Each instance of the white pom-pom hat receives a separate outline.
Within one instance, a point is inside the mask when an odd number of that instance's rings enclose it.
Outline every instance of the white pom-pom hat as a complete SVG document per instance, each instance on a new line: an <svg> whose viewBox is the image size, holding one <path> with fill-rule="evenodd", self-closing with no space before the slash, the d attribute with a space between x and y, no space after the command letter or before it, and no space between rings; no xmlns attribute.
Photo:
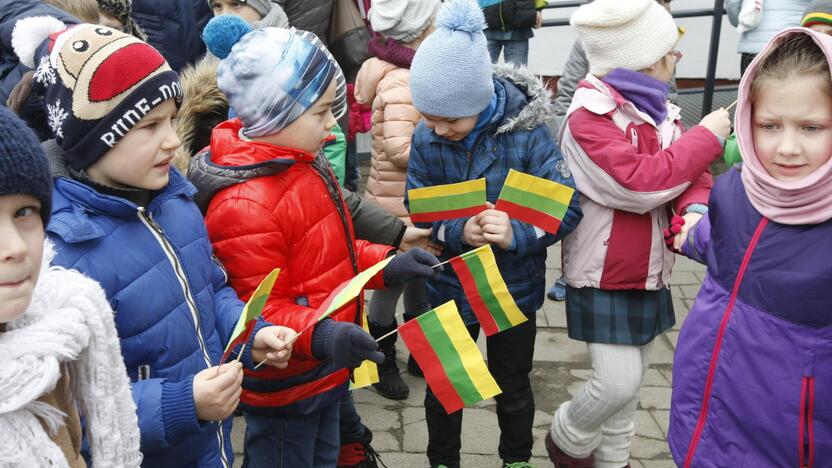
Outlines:
<svg viewBox="0 0 832 468"><path fill-rule="evenodd" d="M13 29L11 43L14 51L21 63L31 68L35 68L34 58L36 49L52 34L66 29L67 25L54 17L46 16L36 16L22 19L16 22Z"/></svg>
<svg viewBox="0 0 832 468"><path fill-rule="evenodd" d="M601 77L617 67L636 71L644 69L657 62L673 48L679 37L678 28L669 12L654 0L596 0L580 7L570 18L570 24L577 30L587 55L591 74Z"/></svg>

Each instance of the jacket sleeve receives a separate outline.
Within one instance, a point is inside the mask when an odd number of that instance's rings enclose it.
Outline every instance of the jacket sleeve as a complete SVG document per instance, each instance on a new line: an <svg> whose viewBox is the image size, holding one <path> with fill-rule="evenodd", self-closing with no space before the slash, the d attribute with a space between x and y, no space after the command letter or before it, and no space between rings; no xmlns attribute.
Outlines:
<svg viewBox="0 0 832 468"><path fill-rule="evenodd" d="M206 216L206 224L211 235L216 254L227 270L230 283L243 300L248 300L261 281L275 268L284 268L287 264L292 242L283 228L290 220L279 223L272 212L254 201L244 198L239 197L231 199L225 199L211 205ZM263 318L272 324L289 327L299 332L316 321L317 314L315 309L297 304L288 298L272 294L263 311ZM293 344L293 356L302 359L311 357L311 333L305 333Z"/></svg>
<svg viewBox="0 0 832 468"><path fill-rule="evenodd" d="M682 245L681 250L682 254L701 264L707 264L707 252L710 246L711 234L711 222L710 213L701 218L694 228L688 231L687 237Z"/></svg>
<svg viewBox="0 0 832 468"><path fill-rule="evenodd" d="M137 408L137 413L141 439L141 451L146 454L158 452L175 446L188 436L201 431L206 425L197 419L195 406L193 398L193 374L180 382L173 382L169 380L157 378L138 381L131 384L132 396Z"/></svg>
<svg viewBox="0 0 832 468"><path fill-rule="evenodd" d="M355 241L355 247L357 254L359 271L363 271L373 266L395 252L390 246L375 244L360 239ZM366 289L383 289L386 287L383 280L383 270L372 278L367 284Z"/></svg>
<svg viewBox="0 0 832 468"><path fill-rule="evenodd" d="M570 116L561 146L580 192L599 204L615 209L642 214L673 200L681 194L708 169L710 163L721 155L722 147L716 136L703 126L695 126L666 148L652 154L639 152L627 139L625 135L607 115L598 115L581 108Z"/></svg>
<svg viewBox="0 0 832 468"><path fill-rule="evenodd" d="M566 167L564 160L549 132L544 127L539 127L532 132L527 144L526 153L532 155L524 171L531 175L556 182L570 187L575 188L574 180ZM532 225L516 220L511 221L513 230L517 256L523 256L543 252L546 248L567 235L576 227L582 217L582 212L578 204L577 190L573 195L567 212L556 235L546 233Z"/></svg>
<svg viewBox="0 0 832 468"><path fill-rule="evenodd" d="M557 86L557 93L554 102L554 114L553 123L550 129L556 140L559 135L560 129L563 124L567 111L570 106L576 89L579 82L586 77L589 68L588 61L580 41L575 41L572 50L564 68L562 75L558 81Z"/></svg>
<svg viewBox="0 0 832 468"><path fill-rule="evenodd" d="M414 223L418 228L432 228L431 236L432 240L444 244L443 257L453 257L463 253L466 249L462 241L462 233L464 225L470 217L426 223ZM404 201L406 207L409 211L409 200L407 191L428 186L437 185L429 180L426 172L427 162L418 150L417 145L412 145L411 149L406 181L406 189Z"/></svg>
<svg viewBox="0 0 832 468"><path fill-rule="evenodd" d="M380 95L383 107L382 135L384 152L388 159L398 168L403 171L407 170L412 136L421 116L413 105L409 89L409 79L403 74L396 74L391 88Z"/></svg>
<svg viewBox="0 0 832 468"><path fill-rule="evenodd" d="M407 226L404 222L376 204L342 187L342 195L352 218L355 235L357 239L362 239L377 244L382 244L398 248Z"/></svg>
<svg viewBox="0 0 832 468"><path fill-rule="evenodd" d="M713 178L709 168L699 176L674 202L675 213L684 214L687 207L693 204L702 204L707 205L713 183Z"/></svg>
<svg viewBox="0 0 832 468"><path fill-rule="evenodd" d="M238 297L236 292L227 284L227 275L225 271L221 266L218 259L212 257L212 283L214 291L214 307L215 315L218 331L222 339L223 345L227 344L239 318L244 304Z"/></svg>

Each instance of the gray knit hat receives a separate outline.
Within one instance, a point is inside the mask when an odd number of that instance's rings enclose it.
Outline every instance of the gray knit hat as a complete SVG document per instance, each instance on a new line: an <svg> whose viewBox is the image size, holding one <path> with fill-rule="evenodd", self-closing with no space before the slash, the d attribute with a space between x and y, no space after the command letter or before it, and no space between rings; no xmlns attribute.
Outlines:
<svg viewBox="0 0 832 468"><path fill-rule="evenodd" d="M250 7L259 13L263 17L269 14L272 8L272 2L269 0L238 0L239 2L244 4ZM209 7L213 4L212 0L208 0Z"/></svg>
<svg viewBox="0 0 832 468"><path fill-rule="evenodd" d="M478 115L488 106L494 93L492 66L484 34L485 20L481 9L475 0L450 0L441 6L436 18L436 30L419 46L411 65L411 91L414 105L420 113L445 118L460 118Z"/></svg>
<svg viewBox="0 0 832 468"><path fill-rule="evenodd" d="M391 38L402 43L408 43L418 38L430 25L440 4L440 0L374 0L368 16L372 29L383 36Z"/></svg>

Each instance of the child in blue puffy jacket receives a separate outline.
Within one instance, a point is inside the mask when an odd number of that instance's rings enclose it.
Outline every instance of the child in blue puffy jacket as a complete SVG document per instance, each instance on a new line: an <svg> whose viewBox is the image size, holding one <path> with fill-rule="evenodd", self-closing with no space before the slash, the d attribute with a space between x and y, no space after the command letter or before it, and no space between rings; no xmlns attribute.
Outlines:
<svg viewBox="0 0 832 468"><path fill-rule="evenodd" d="M55 176L52 219L46 231L58 251L53 264L78 270L101 284L115 313L115 321L138 415L144 466L170 466L231 467L233 455L230 440L231 416L239 400L243 375L240 362L221 365L220 360L244 305L227 285L224 271L214 258L199 210L191 199L196 189L169 164L179 143L172 124L182 95L178 76L156 50L134 37L106 27L86 24L68 29L54 18L40 17L18 22L14 35L24 38L16 51L24 64L35 68L33 91L42 99L55 140L48 143ZM260 319L241 357L243 365L266 358L276 367L285 366L291 350L283 343L295 334L291 329L271 326Z"/></svg>

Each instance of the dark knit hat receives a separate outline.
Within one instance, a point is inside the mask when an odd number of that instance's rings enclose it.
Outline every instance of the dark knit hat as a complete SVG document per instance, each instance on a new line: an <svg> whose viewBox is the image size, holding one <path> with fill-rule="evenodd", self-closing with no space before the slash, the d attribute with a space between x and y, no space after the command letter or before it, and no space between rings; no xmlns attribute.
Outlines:
<svg viewBox="0 0 832 468"><path fill-rule="evenodd" d="M25 194L32 195L42 203L41 214L44 226L48 224L51 214L52 180L47 159L34 132L15 114L4 106L0 106L0 195Z"/></svg>
<svg viewBox="0 0 832 468"><path fill-rule="evenodd" d="M119 20L123 25L124 32L132 35L143 41L147 41L147 35L139 25L132 17L132 0L98 0L99 9Z"/></svg>
<svg viewBox="0 0 832 468"><path fill-rule="evenodd" d="M832 25L832 1L828 0L815 0L810 2L806 9L805 9L803 18L800 25L804 27L809 27L814 24L827 24Z"/></svg>
<svg viewBox="0 0 832 468"><path fill-rule="evenodd" d="M181 101L182 91L178 76L169 66L157 50L133 36L113 29L97 25L83 24L68 28L56 19L48 17L30 17L16 23L11 44L22 63L35 69L33 90L43 101L49 126L69 165L76 170L85 169L97 161L152 109L169 99Z"/></svg>

